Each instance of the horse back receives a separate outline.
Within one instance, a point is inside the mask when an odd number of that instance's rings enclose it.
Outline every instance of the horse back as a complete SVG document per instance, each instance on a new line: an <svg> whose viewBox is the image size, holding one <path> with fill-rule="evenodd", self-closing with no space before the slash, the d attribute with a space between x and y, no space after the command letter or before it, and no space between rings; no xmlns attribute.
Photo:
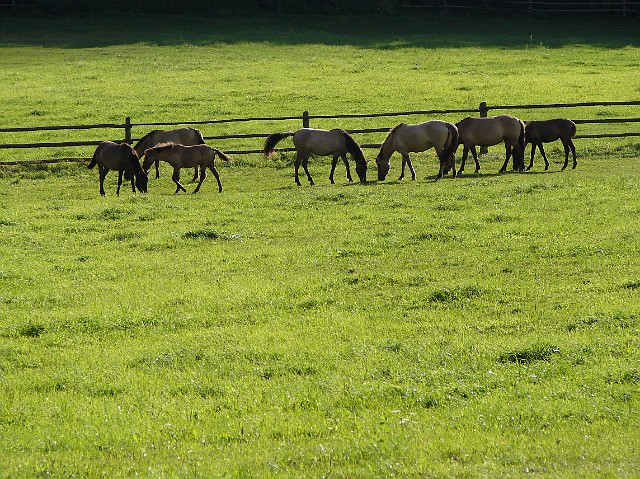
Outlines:
<svg viewBox="0 0 640 479"><path fill-rule="evenodd" d="M293 139L294 144L297 151L303 154L312 154L320 156L347 154L348 148L344 130L337 129L331 130L305 128L299 130L294 134Z"/></svg>
<svg viewBox="0 0 640 479"><path fill-rule="evenodd" d="M215 154L215 150L207 144L199 144L197 145L175 145L174 147L175 155L173 161L168 161L174 166L184 167L207 166L213 161Z"/></svg>
<svg viewBox="0 0 640 479"><path fill-rule="evenodd" d="M456 124L459 134L459 142L468 146L474 145L481 146L492 146L507 141L513 144L518 144L521 133L524 127L522 121L515 117L508 115L499 115L494 117L480 118L467 117Z"/></svg>
<svg viewBox="0 0 640 479"><path fill-rule="evenodd" d="M559 118L557 119L534 121L527 123L525 131L526 139L528 143L536 143L551 142L560 139L567 141L575 136L576 132L576 127L574 121Z"/></svg>
<svg viewBox="0 0 640 479"><path fill-rule="evenodd" d="M395 145L398 150L403 150L407 152L418 152L425 151L433 147L440 151L449 137L449 129L446 122L439 120L432 120L418 124L405 124L395 130Z"/></svg>
<svg viewBox="0 0 640 479"><path fill-rule="evenodd" d="M135 170L132 164L134 160L138 163L138 157L134 150L126 143L121 144L109 141L104 141L98 146L94 155L94 159L97 164L110 170L127 171L131 171Z"/></svg>
<svg viewBox="0 0 640 479"><path fill-rule="evenodd" d="M204 144L205 142L200 130L188 127L179 128L168 130L153 130L143 137L134 147L139 156L142 156L143 152L147 149L162 143L172 143L186 145L197 145Z"/></svg>

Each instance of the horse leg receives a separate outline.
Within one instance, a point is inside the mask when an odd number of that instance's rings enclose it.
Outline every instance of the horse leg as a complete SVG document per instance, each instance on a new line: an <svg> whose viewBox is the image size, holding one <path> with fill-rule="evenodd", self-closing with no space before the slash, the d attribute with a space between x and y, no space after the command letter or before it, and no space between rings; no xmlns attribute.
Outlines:
<svg viewBox="0 0 640 479"><path fill-rule="evenodd" d="M105 196L104 184L104 180L109 170L101 165L98 165L99 169L99 173L100 191L100 195Z"/></svg>
<svg viewBox="0 0 640 479"><path fill-rule="evenodd" d="M194 175L192 181L193 182L195 182L198 178L198 166L194 167ZM202 169L201 170L202 172Z"/></svg>
<svg viewBox="0 0 640 479"><path fill-rule="evenodd" d="M198 192L202 184L205 179L207 174L206 172L206 168L201 168L200 173L200 179L198 184L193 193L194 194Z"/></svg>
<svg viewBox="0 0 640 479"><path fill-rule="evenodd" d="M569 153L571 150L573 157L573 165L572 167L574 170L577 164L576 158L575 147L572 142L570 138L569 141L565 143L564 139L562 141L564 149L565 155L565 160L562 169L563 171L568 165L568 161Z"/></svg>
<svg viewBox="0 0 640 479"><path fill-rule="evenodd" d="M537 145L536 143L532 143L530 158L530 162L527 168L526 169L527 171L531 169L533 167L534 161L535 152Z"/></svg>
<svg viewBox="0 0 640 479"><path fill-rule="evenodd" d="M469 149L469 147L465 145L464 145L462 158L461 161L460 167L458 171L458 174L462 173L464 170L465 165L467 157L468 157Z"/></svg>
<svg viewBox="0 0 640 479"><path fill-rule="evenodd" d="M476 168L475 172L476 174L479 172L480 168L480 166L476 149L475 145L472 145L470 148L472 154L476 164Z"/></svg>
<svg viewBox="0 0 640 479"><path fill-rule="evenodd" d="M181 186L180 179L180 168L176 167L175 166L174 171L172 176L172 180L176 183L177 187L175 193L177 193L181 191L181 190L185 192L186 194L186 190L182 184Z"/></svg>
<svg viewBox="0 0 640 479"><path fill-rule="evenodd" d="M155 160L156 180L157 179L160 177L159 172L159 166L160 160Z"/></svg>
<svg viewBox="0 0 640 479"><path fill-rule="evenodd" d="M576 152L575 147L571 139L569 139L568 144L571 150L573 158L573 164L572 169L575 169L577 165L576 154Z"/></svg>
<svg viewBox="0 0 640 479"><path fill-rule="evenodd" d="M329 177L330 181L331 184L335 184L334 179L334 172L337 165L338 157L338 155L334 155L332 161L331 165L331 169Z"/></svg>
<svg viewBox="0 0 640 479"><path fill-rule="evenodd" d="M314 182L309 172L308 167L308 157L304 157L306 158L303 158L302 165L307 177L310 184L312 187L314 184Z"/></svg>
<svg viewBox="0 0 640 479"><path fill-rule="evenodd" d="M346 154L341 156L346 169L346 175L349 182L352 182L353 180L350 171L350 167L347 159Z"/></svg>
<svg viewBox="0 0 640 479"><path fill-rule="evenodd" d="M209 167L217 181L219 190L219 193L222 192L223 187L222 186L218 171L217 170L212 163ZM202 168L202 171L204 171L204 168L200 167Z"/></svg>
<svg viewBox="0 0 640 479"><path fill-rule="evenodd" d="M399 175L398 181L402 180L404 178L405 174L405 170L407 159L407 155L403 153L402 155L401 172L400 177Z"/></svg>
<svg viewBox="0 0 640 479"><path fill-rule="evenodd" d="M539 148L542 156L545 163L545 169L543 170L547 171L549 166L549 163L542 143L540 143Z"/></svg>
<svg viewBox="0 0 640 479"><path fill-rule="evenodd" d="M398 180L402 180L404 178L405 174L405 166L408 166L410 171L412 175L412 181L415 181L416 178L416 174L409 156L408 153L402 153L402 165L401 174Z"/></svg>
<svg viewBox="0 0 640 479"><path fill-rule="evenodd" d="M510 145L506 145L505 143L506 153L506 158L504 163L502 167L499 171L500 173L504 173L505 172L510 158L511 158L513 149ZM515 168L515 154L514 156L514 170Z"/></svg>
<svg viewBox="0 0 640 479"><path fill-rule="evenodd" d="M415 181L416 179L416 174L414 168L413 168L411 160L408 154L407 155L407 164L412 175L412 181Z"/></svg>
<svg viewBox="0 0 640 479"><path fill-rule="evenodd" d="M132 192L135 193L136 193L135 180L135 175L132 171L131 176L131 182Z"/></svg>
<svg viewBox="0 0 640 479"><path fill-rule="evenodd" d="M119 194L122 182L123 172L124 171L120 170L118 172L118 179L117 191L116 193L118 197L119 195Z"/></svg>
<svg viewBox="0 0 640 479"><path fill-rule="evenodd" d="M301 186L301 184L299 178L299 168L302 161L302 154L298 153L294 164L295 180L297 186Z"/></svg>

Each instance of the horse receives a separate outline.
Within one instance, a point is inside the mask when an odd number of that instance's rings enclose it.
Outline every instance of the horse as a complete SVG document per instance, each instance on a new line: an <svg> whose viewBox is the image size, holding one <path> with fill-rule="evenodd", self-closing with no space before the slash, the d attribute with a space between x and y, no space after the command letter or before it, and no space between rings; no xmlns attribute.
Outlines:
<svg viewBox="0 0 640 479"><path fill-rule="evenodd" d="M308 160L310 155L327 156L334 156L329 177L331 184L335 184L334 179L334 173L339 156L341 157L346 168L347 179L353 182L346 154L349 153L353 158L356 165L356 172L361 182L366 182L367 161L361 148L353 138L345 131L341 129L324 130L318 129L303 128L294 132L273 133L266 138L263 153L268 159L275 150L275 146L282 140L293 135L293 141L297 154L295 162L295 181L297 185L301 186L299 178L299 166L302 164L309 182L314 186L314 182L308 170Z"/></svg>
<svg viewBox="0 0 640 479"><path fill-rule="evenodd" d="M469 149L472 153L476 164L475 174L479 172L480 167L475 146L489 147L505 141L506 159L499 172L503 173L506 169L509 159L513 154L513 170L524 171L524 153L525 127L523 121L511 115L500 115L487 118L477 118L467 117L456 124L459 132L459 141L464 147L462 159L458 174L463 172Z"/></svg>
<svg viewBox="0 0 640 479"><path fill-rule="evenodd" d="M146 193L147 189L148 179L146 174L141 167L138 156L131 146L125 143L121 144L109 141L104 141L98 145L88 166L90 170L98 164L100 185L100 195L105 196L104 184L104 180L109 170L118 170L118 178L117 195L119 195L122 179L124 173L126 179L130 179L133 192L136 193L136 186L138 191Z"/></svg>
<svg viewBox="0 0 640 479"><path fill-rule="evenodd" d="M525 122L525 143L532 143L530 163L526 169L530 170L533 166L536 145L539 148L545 163L544 171L548 170L549 164L543 147L543 143L553 142L560 139L563 145L565 154L565 159L562 171L568 166L569 150L573 156L573 169L577 167L576 152L572 139L576 134L576 126L573 121L560 118L540 121L533 121Z"/></svg>
<svg viewBox="0 0 640 479"><path fill-rule="evenodd" d="M180 169L184 167L200 167L199 183L193 193L197 193L207 175L206 170L207 166L211 171L218 182L219 193L223 190L218 171L214 165L214 161L216 154L225 161L232 161L232 158L228 156L221 151L206 144L194 145L183 145L170 142L161 144L145 150L145 158L142 167L147 172L153 163L162 160L170 164L173 168L172 180L175 182L177 187L175 193L186 190L180 182Z"/></svg>
<svg viewBox="0 0 640 479"><path fill-rule="evenodd" d="M176 144L189 145L194 145L205 144L204 138L199 130L187 127L168 130L154 130L148 133L139 140L133 147L141 160L146 150L161 143L167 143L172 142ZM156 179L159 178L159 161L155 163L156 172ZM198 171L195 167L193 181L198 178Z"/></svg>
<svg viewBox="0 0 640 479"><path fill-rule="evenodd" d="M453 168L453 177L456 177L455 160L455 152L458 146L458 130L456 126L450 123L438 120L433 120L418 124L400 124L393 128L385 139L376 160L378 171L378 180L383 181L386 177L390 168L389 158L397 150L402 156L402 170L398 180L403 180L405 173L405 165L408 165L412 175L412 180L416 180L416 174L409 156L409 152L422 152L434 147L440 161L440 169L436 179L441 178L446 170Z"/></svg>

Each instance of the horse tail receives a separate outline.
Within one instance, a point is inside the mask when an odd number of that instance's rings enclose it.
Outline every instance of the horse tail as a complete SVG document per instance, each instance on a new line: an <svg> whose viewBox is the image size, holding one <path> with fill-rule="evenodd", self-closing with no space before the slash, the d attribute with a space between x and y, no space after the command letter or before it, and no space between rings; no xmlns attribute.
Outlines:
<svg viewBox="0 0 640 479"><path fill-rule="evenodd" d="M357 162L366 162L366 157L365 159L364 153L362 149L352 136L345 131L344 130L340 130L344 137L346 142L348 151L353 157Z"/></svg>
<svg viewBox="0 0 640 479"><path fill-rule="evenodd" d="M573 138L575 137L577 132L576 125L573 121L569 120L570 121L572 125L572 129L571 138Z"/></svg>
<svg viewBox="0 0 640 479"><path fill-rule="evenodd" d="M290 136L293 136L295 132L284 132L282 133L274 133L268 136L264 144L263 153L265 157L269 158L275 150L275 146L282 140Z"/></svg>
<svg viewBox="0 0 640 479"><path fill-rule="evenodd" d="M93 156L89 164L88 165L88 169L93 169L97 164L97 151L96 151Z"/></svg>
<svg viewBox="0 0 640 479"><path fill-rule="evenodd" d="M233 161L233 158L232 158L221 151L215 148L212 148L215 153L216 154L222 159L225 161L230 162L228 161Z"/></svg>
<svg viewBox="0 0 640 479"><path fill-rule="evenodd" d="M447 123L448 133L447 141L445 143L445 147L442 156L443 160L448 160L450 156L454 155L459 145L459 133L457 127L451 123Z"/></svg>
<svg viewBox="0 0 640 479"><path fill-rule="evenodd" d="M524 123L520 120L519 119L520 127L520 133L518 139L518 144L521 150L523 156L524 156L525 146L525 127Z"/></svg>

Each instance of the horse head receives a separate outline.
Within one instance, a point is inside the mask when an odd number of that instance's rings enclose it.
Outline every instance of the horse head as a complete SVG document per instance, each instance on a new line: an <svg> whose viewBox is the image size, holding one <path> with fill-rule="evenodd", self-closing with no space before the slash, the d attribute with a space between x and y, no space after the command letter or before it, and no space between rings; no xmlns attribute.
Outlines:
<svg viewBox="0 0 640 479"><path fill-rule="evenodd" d="M378 181L383 181L386 177L390 169L390 164L389 160L385 160L380 156L379 155L376 159L376 163L378 172Z"/></svg>
<svg viewBox="0 0 640 479"><path fill-rule="evenodd" d="M148 191L148 178L147 174L143 171L142 172L136 175L135 183L136 187L140 192L147 193Z"/></svg>
<svg viewBox="0 0 640 479"><path fill-rule="evenodd" d="M144 159L142 164L142 168L145 173L149 173L148 172L155 160L157 155L153 148L150 148L144 151Z"/></svg>

